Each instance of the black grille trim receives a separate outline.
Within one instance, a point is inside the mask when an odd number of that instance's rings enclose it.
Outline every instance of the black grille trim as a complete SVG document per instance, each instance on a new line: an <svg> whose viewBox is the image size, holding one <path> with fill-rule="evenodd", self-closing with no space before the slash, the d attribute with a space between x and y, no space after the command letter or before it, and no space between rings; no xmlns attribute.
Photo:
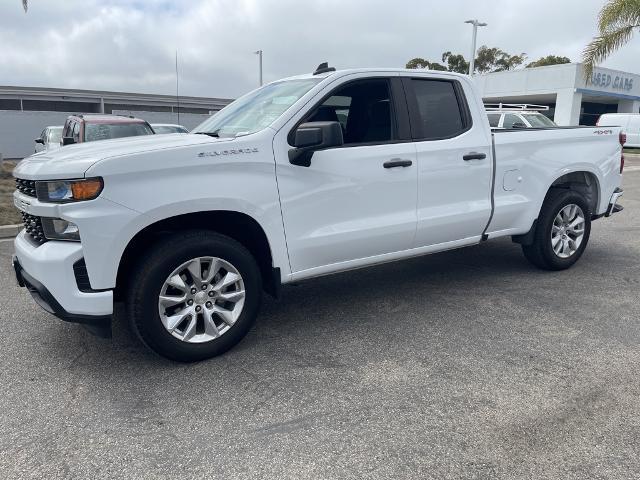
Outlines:
<svg viewBox="0 0 640 480"><path fill-rule="evenodd" d="M36 182L32 180L28 180L16 178L16 189L20 192L28 196L36 198L37 197L36 188Z"/></svg>
<svg viewBox="0 0 640 480"><path fill-rule="evenodd" d="M25 229L27 234L38 244L43 244L49 240L45 237L42 225L41 217L31 215L25 212L20 211Z"/></svg>

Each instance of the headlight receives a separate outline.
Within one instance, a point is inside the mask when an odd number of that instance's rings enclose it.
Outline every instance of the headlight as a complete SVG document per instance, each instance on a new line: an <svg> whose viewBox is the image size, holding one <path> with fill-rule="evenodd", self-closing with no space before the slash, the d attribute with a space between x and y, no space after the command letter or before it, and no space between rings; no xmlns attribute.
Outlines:
<svg viewBox="0 0 640 480"><path fill-rule="evenodd" d="M52 240L60 240L79 241L80 239L78 227L74 223L58 218L42 217L41 220L43 231L46 238Z"/></svg>
<svg viewBox="0 0 640 480"><path fill-rule="evenodd" d="M45 202L63 203L76 201L91 200L97 198L103 189L103 180L99 177L85 179L71 180L36 181L36 192L38 200Z"/></svg>

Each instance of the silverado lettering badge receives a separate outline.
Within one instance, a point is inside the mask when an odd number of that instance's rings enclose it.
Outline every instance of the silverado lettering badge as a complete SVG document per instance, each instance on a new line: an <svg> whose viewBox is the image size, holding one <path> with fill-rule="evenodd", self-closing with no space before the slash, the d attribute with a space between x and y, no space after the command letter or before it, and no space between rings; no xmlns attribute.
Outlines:
<svg viewBox="0 0 640 480"><path fill-rule="evenodd" d="M254 148L229 149L231 150L217 151L201 152L196 156L201 157L205 157L225 155L247 154L248 153L256 153L259 151L258 148L252 147Z"/></svg>

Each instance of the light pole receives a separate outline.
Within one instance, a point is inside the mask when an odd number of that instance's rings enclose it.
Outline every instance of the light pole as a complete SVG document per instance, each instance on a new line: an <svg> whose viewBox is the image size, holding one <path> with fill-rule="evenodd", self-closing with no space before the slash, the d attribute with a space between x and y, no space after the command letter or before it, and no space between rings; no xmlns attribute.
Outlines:
<svg viewBox="0 0 640 480"><path fill-rule="evenodd" d="M471 56L469 64L469 75L473 75L475 66L476 46L477 31L478 27L482 27L487 26L487 23L481 23L476 19L472 20L468 20L464 22L473 25L472 45Z"/></svg>
<svg viewBox="0 0 640 480"><path fill-rule="evenodd" d="M263 52L262 50L258 50L254 52L254 53L258 55L259 59L259 85L262 86L263 84Z"/></svg>

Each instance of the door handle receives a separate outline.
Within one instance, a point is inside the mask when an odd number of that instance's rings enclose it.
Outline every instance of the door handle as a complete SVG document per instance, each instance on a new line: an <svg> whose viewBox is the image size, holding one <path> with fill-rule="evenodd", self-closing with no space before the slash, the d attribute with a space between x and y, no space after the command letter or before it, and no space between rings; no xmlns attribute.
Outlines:
<svg viewBox="0 0 640 480"><path fill-rule="evenodd" d="M410 160L403 159L397 158L395 158L385 162L383 165L384 168L405 167L408 167L412 165L412 161Z"/></svg>
<svg viewBox="0 0 640 480"><path fill-rule="evenodd" d="M486 154L482 153L475 152L471 152L463 156L463 160L465 161L476 160L482 160L486 159Z"/></svg>

